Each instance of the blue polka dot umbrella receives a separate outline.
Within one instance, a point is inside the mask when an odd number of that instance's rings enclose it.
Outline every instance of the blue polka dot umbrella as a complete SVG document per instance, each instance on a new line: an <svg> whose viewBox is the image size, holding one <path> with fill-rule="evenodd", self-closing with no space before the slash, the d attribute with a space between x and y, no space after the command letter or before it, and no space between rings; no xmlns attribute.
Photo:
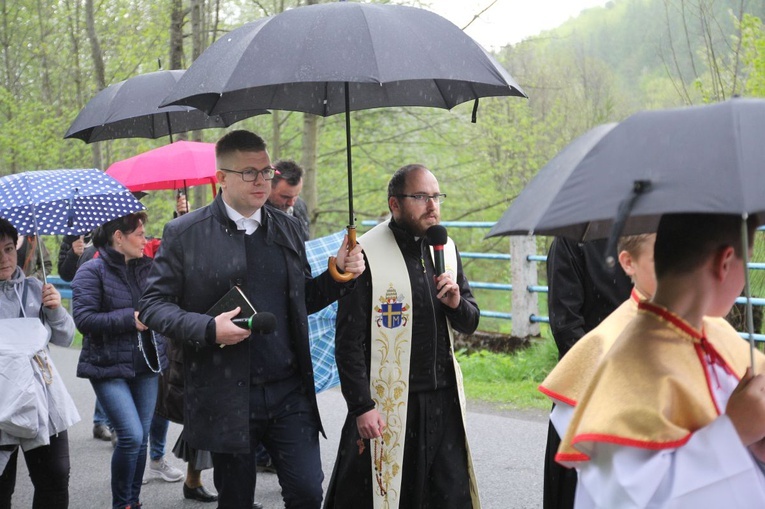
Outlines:
<svg viewBox="0 0 765 509"><path fill-rule="evenodd" d="M146 208L118 181L96 169L59 169L36 171L14 174L0 178L0 216L11 222L21 235L65 234L76 235L85 233L111 220Z"/></svg>

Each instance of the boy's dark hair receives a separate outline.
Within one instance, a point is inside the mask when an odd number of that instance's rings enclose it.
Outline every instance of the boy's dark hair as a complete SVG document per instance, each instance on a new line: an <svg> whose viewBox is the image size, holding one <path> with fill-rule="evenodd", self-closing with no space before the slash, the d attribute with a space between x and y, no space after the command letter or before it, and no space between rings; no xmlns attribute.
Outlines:
<svg viewBox="0 0 765 509"><path fill-rule="evenodd" d="M98 248L105 247L112 244L114 235L116 231L120 231L124 234L127 235L133 232L138 228L139 224L146 224L148 215L144 212L136 212L110 221L99 227L93 232L93 245Z"/></svg>
<svg viewBox="0 0 765 509"><path fill-rule="evenodd" d="M266 142L259 136L251 131L243 130L235 130L226 134L217 141L215 149L216 157L227 155L236 151L257 152L261 152L266 150Z"/></svg>
<svg viewBox="0 0 765 509"><path fill-rule="evenodd" d="M295 161L289 160L279 160L272 165L280 172L275 175L271 182L272 187L276 187L279 182L283 180L287 182L289 186L297 186L303 177L304 171Z"/></svg>
<svg viewBox="0 0 765 509"><path fill-rule="evenodd" d="M620 237L617 244L617 253L621 253L622 251L626 251L634 258L638 258L645 242L650 238L652 234L639 234L637 235L629 235Z"/></svg>
<svg viewBox="0 0 765 509"><path fill-rule="evenodd" d="M3 218L0 218L0 238L4 237L8 237L12 239L14 246L16 246L18 241L18 232L16 228L7 220Z"/></svg>
<svg viewBox="0 0 765 509"><path fill-rule="evenodd" d="M687 214L667 214L662 217L659 223L654 251L655 275L660 278L668 274L684 274L696 269L713 253L719 249L728 246L733 247L737 257L743 258L741 239L741 216L725 214L704 214L691 213ZM751 247L757 222L754 216L750 216L747 222L748 240Z"/></svg>

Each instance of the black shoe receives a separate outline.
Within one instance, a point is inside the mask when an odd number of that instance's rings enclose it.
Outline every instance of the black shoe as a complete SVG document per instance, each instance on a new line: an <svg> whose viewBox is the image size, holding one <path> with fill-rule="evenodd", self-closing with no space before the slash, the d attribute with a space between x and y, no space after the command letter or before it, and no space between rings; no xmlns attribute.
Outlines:
<svg viewBox="0 0 765 509"><path fill-rule="evenodd" d="M106 426L102 424L97 424L99 425L94 425L93 430L93 438L105 441L111 441L111 434L109 430Z"/></svg>
<svg viewBox="0 0 765 509"><path fill-rule="evenodd" d="M205 487L201 485L195 488L190 488L184 482L183 487L183 492L184 498L188 499L195 500L202 502L214 502L218 500L218 496L208 491Z"/></svg>
<svg viewBox="0 0 765 509"><path fill-rule="evenodd" d="M259 503L255 502L253 504L253 509L263 509L263 505Z"/></svg>

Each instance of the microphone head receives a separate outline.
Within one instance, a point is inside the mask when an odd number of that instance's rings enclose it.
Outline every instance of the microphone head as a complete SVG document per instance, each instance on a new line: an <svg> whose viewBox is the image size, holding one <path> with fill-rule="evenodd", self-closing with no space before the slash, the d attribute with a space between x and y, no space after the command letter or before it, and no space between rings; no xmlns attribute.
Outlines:
<svg viewBox="0 0 765 509"><path fill-rule="evenodd" d="M274 331L276 324L276 319L275 315L269 312L262 312L254 314L251 320L251 325L250 329L255 332L262 334L268 334Z"/></svg>
<svg viewBox="0 0 765 509"><path fill-rule="evenodd" d="M447 231L445 227L439 224L440 225L434 225L428 228L425 235L428 244L435 246L436 245L444 245L447 243L448 237Z"/></svg>

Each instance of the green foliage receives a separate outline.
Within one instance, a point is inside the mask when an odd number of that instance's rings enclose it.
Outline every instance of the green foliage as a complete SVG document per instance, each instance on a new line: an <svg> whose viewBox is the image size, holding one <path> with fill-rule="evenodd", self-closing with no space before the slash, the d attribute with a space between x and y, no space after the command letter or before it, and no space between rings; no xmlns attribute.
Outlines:
<svg viewBox="0 0 765 509"><path fill-rule="evenodd" d="M457 356L465 381L466 397L492 402L501 402L509 408L550 408L549 400L536 389L557 362L557 350L553 341L549 338L537 341L531 346L512 354L500 354L484 351L477 352L469 355L458 351Z"/></svg>

